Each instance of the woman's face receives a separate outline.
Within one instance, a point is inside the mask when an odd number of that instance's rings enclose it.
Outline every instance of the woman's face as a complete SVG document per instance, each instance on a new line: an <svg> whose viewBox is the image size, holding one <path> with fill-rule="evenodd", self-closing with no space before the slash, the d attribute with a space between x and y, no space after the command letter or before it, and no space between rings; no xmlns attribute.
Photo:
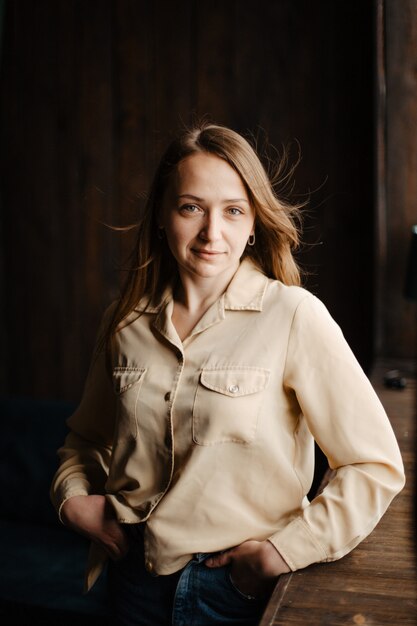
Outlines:
<svg viewBox="0 0 417 626"><path fill-rule="evenodd" d="M207 153L196 153L180 162L165 195L159 225L164 228L169 247L178 264L180 275L185 273L189 276L203 278L223 278L229 281L237 269L249 237L254 231L254 211L250 204L243 182L235 170L223 159Z"/></svg>

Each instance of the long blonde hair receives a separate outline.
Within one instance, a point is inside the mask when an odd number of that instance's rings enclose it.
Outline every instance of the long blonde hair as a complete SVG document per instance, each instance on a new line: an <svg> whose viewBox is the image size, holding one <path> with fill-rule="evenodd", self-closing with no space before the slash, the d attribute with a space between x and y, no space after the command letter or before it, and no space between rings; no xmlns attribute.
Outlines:
<svg viewBox="0 0 417 626"><path fill-rule="evenodd" d="M156 304L166 286L176 279L176 264L165 241L158 238L158 216L169 180L179 163L185 158L195 153L205 152L223 159L240 175L255 213L255 245L246 247L243 256L250 256L265 274L288 285L300 285L300 272L292 253L299 244L299 233L296 223L300 206L290 205L277 197L272 183L255 151L246 139L227 127L205 122L179 133L164 153L155 174L142 218L138 226L137 239L131 254L127 277L105 336L105 342L109 342L123 322L137 307L139 302L145 302L142 311L151 303Z"/></svg>

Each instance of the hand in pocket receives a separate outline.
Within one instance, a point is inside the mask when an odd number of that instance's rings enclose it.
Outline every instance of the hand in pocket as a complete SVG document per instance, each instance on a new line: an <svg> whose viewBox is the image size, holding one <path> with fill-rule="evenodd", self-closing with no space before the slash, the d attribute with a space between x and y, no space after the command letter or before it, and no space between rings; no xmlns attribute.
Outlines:
<svg viewBox="0 0 417 626"><path fill-rule="evenodd" d="M120 559L127 553L129 546L127 537L122 527L117 520L111 507L104 496L100 495L89 495L87 496L73 496L65 502L61 510L62 519L65 524L72 529L88 538L101 546L114 561Z"/></svg>
<svg viewBox="0 0 417 626"><path fill-rule="evenodd" d="M208 567L219 567L230 565L231 580L235 587L246 596L260 597L271 592L279 576L291 570L274 546L268 540L260 542L252 540L247 541L232 549L208 559L205 562Z"/></svg>

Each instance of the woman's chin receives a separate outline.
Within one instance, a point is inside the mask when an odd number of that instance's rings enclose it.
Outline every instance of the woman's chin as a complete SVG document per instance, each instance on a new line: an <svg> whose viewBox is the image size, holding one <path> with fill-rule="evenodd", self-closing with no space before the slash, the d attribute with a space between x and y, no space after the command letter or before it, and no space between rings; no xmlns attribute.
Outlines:
<svg viewBox="0 0 417 626"><path fill-rule="evenodd" d="M226 274L232 276L239 266L239 262L233 263L226 263L220 259L214 260L213 259L207 260L199 258L190 263L182 265L181 269L187 273L200 278L212 279L226 275Z"/></svg>

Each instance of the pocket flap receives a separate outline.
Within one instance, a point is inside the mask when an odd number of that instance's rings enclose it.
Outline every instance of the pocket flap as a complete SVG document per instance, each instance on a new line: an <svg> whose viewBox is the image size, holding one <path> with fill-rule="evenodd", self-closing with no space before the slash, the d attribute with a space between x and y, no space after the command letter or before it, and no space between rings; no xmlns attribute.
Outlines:
<svg viewBox="0 0 417 626"><path fill-rule="evenodd" d="M266 386L269 379L270 371L264 368L245 366L234 366L222 368L203 369L200 376L200 381L203 386L209 389L230 397L237 397L256 393L263 390Z"/></svg>
<svg viewBox="0 0 417 626"><path fill-rule="evenodd" d="M120 394L126 391L140 381L143 375L147 368L131 367L115 367L113 370L113 383L114 389L117 394Z"/></svg>

